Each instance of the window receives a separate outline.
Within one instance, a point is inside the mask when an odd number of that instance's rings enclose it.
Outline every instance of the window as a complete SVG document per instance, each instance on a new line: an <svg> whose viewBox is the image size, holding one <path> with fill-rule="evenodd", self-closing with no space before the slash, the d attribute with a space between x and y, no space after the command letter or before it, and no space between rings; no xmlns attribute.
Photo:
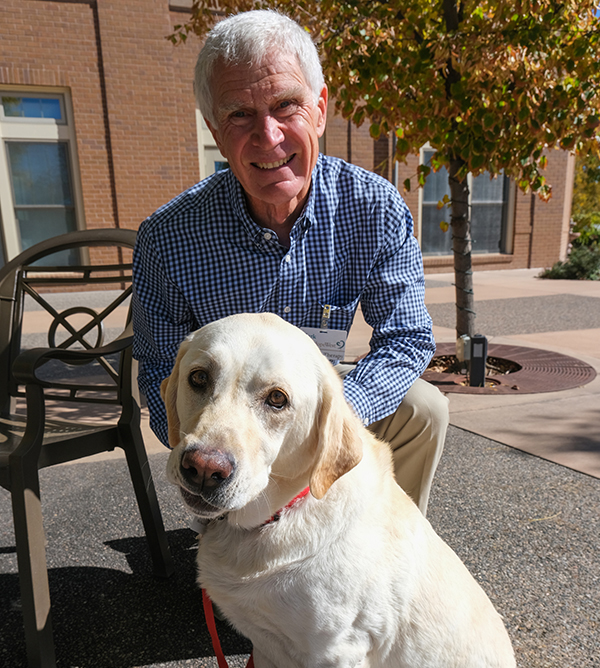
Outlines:
<svg viewBox="0 0 600 668"><path fill-rule="evenodd" d="M2 216L2 237L0 265L31 246L45 239L77 229L82 207L75 188L77 171L72 123L65 93L44 93L21 88L17 90L0 89L0 209ZM78 257L72 254L71 261L77 263Z"/></svg>
<svg viewBox="0 0 600 668"><path fill-rule="evenodd" d="M513 188L507 177L499 176L492 180L487 172L476 177L468 176L472 245L472 253L511 253L510 234ZM450 222L450 211L448 207L438 210L438 202L443 200L445 195L450 196L447 170L443 168L435 173L431 172L421 192L420 238L423 255L443 255L452 253L452 242L451 231L445 232L440 227L441 222ZM430 149L423 149L423 163L428 164L434 152Z"/></svg>
<svg viewBox="0 0 600 668"><path fill-rule="evenodd" d="M49 118L59 121L63 121L64 112L62 110L61 100L58 98L50 98L28 97L7 94L2 96L2 105L5 118Z"/></svg>

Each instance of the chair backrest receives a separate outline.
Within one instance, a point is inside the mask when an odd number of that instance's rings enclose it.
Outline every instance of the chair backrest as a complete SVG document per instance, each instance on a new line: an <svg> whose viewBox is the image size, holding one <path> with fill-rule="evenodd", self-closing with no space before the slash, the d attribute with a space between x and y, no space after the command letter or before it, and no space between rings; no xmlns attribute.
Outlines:
<svg viewBox="0 0 600 668"><path fill-rule="evenodd" d="M108 343L121 334L130 323L131 255L137 231L113 229L89 229L65 234L34 245L5 265L0 271L0 413L8 413L14 406L15 399L25 395L14 379L11 371L14 360L23 349L41 347L71 349L92 349ZM80 367L67 367L59 362L46 364L40 373L47 385L45 392L47 398L69 401L103 403L120 403L122 394L132 392L130 373L122 373L123 365L131 369L131 346L116 361L108 358Z"/></svg>

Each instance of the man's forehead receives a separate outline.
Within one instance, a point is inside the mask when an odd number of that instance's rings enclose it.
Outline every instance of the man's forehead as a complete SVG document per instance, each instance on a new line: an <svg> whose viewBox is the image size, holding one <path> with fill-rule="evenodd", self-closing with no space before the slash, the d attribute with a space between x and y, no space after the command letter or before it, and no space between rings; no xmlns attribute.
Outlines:
<svg viewBox="0 0 600 668"><path fill-rule="evenodd" d="M250 93L254 90L260 90L266 92L271 96L282 98L291 95L300 95L307 92L308 85L298 62L288 56L283 56L279 58L272 58L256 65L250 65L246 63L238 65L222 65L216 68L213 83L215 95L226 103L227 99Z"/></svg>

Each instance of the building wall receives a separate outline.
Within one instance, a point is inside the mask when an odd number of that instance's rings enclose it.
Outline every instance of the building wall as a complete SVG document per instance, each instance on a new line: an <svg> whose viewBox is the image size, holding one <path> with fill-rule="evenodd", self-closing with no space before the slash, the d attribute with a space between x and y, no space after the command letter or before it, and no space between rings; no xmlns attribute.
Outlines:
<svg viewBox="0 0 600 668"><path fill-rule="evenodd" d="M185 45L175 47L165 38L185 17L185 3L162 0L3 0L0 6L0 84L66 88L70 93L75 118L76 142L84 215L83 226L136 228L147 215L198 180L198 149L194 99L192 91L193 67L200 42L191 35ZM554 187L552 200L547 204L523 194L516 194L513 255L474 256L474 266L479 269L534 267L548 266L565 254L570 209L569 158L564 152L552 151L549 156L547 175ZM326 152L379 172L393 181L395 171L381 157L391 153L391 141L384 138L376 143L369 137L368 124L348 129L348 122L335 114L332 100L328 115L328 126L324 143ZM452 257L429 257L425 259L426 272L451 271ZM416 174L417 158L412 156L397 168L397 184ZM414 216L418 234L419 195L417 189L403 194Z"/></svg>

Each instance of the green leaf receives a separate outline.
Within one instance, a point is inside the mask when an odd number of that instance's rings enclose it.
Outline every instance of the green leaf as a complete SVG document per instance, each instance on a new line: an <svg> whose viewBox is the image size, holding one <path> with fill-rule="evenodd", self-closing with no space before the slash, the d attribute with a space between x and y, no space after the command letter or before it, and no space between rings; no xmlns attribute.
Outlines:
<svg viewBox="0 0 600 668"><path fill-rule="evenodd" d="M404 180L403 185L404 189L406 192L410 192L411 190L411 182L410 178L408 178Z"/></svg>
<svg viewBox="0 0 600 668"><path fill-rule="evenodd" d="M486 113L483 118L483 125L485 128L489 128L495 125L496 120L495 116L491 113Z"/></svg>
<svg viewBox="0 0 600 668"><path fill-rule="evenodd" d="M397 141L396 148L397 146L397 151L400 155L404 155L408 154L410 150L410 146L409 142L405 139L400 139Z"/></svg>

